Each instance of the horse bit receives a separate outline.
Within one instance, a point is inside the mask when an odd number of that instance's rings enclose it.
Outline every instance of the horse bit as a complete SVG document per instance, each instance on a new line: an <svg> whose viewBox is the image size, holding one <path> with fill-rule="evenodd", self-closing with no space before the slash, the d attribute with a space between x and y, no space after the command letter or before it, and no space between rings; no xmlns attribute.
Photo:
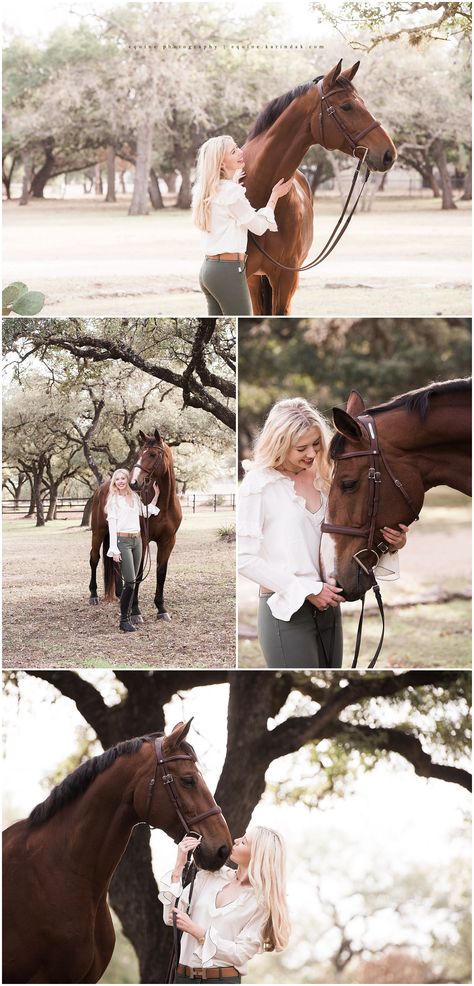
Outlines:
<svg viewBox="0 0 474 986"><path fill-rule="evenodd" d="M330 533L367 538L367 547L357 552L352 556L354 561L370 579L376 598L382 622L382 630L377 650L368 667L373 668L381 650L384 638L385 624L383 604L380 589L374 574L374 570L383 555L389 551L389 547L383 539L378 540L375 535L376 531L376 522L381 493L382 478L379 464L383 465L390 479L402 495L413 514L413 519L418 521L419 515L410 497L400 480L398 480L389 466L379 444L376 424L373 416L367 412L356 418L365 429L370 441L369 449L343 453L333 458L337 461L369 455L369 468L368 472L369 486L368 511L366 524L361 527L352 527L333 524L323 521L321 528L322 533ZM363 595L352 668L356 668L360 649L365 601L365 594Z"/></svg>
<svg viewBox="0 0 474 986"><path fill-rule="evenodd" d="M154 748L156 761L154 773L149 785L144 822L150 825L149 819L157 777L161 774L161 779L177 815L184 829L185 835L191 835L200 838L200 834L192 830L191 826L213 815L222 814L221 808L216 805L206 811L196 815L189 819L186 818L185 811L175 787L175 779L173 775L165 766L173 761L186 760L196 763L196 758L189 754L176 754L167 757L163 755L163 743L164 737L159 737L154 740ZM181 837L177 837L174 841L178 843Z"/></svg>
<svg viewBox="0 0 474 986"><path fill-rule="evenodd" d="M355 136L351 134L342 118L337 114L337 110L334 104L329 103L329 98L335 94L341 94L341 89L336 87L324 94L323 89L324 77L322 76L313 80L319 93L321 105L319 119L321 140L321 144L324 148L324 108L327 115L338 127L352 148L352 157L356 156L355 152L360 149L364 152L362 157L358 158L358 162L346 200L340 217L324 246L314 260L300 267L293 267L283 264L270 256L258 242L249 230L249 237L260 252L279 268L296 272L306 271L318 265L329 256L341 238L348 226L353 216L371 173L367 164L359 193L344 224L340 230L340 227L346 215L361 168L365 162L369 149L364 145L360 145L359 141L374 129L381 127L381 123L373 119L370 124Z"/></svg>

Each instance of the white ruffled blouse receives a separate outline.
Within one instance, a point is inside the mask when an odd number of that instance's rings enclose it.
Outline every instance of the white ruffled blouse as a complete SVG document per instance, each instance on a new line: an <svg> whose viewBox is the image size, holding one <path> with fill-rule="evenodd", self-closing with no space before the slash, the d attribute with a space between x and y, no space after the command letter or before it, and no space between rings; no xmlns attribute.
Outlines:
<svg viewBox="0 0 474 986"><path fill-rule="evenodd" d="M111 499L107 514L110 546L107 553L109 557L119 553L117 542L117 536L119 531L131 533L140 533L140 516L156 515L160 512L158 506L150 504L145 505L135 492L133 494L133 504L129 503L126 496L116 495Z"/></svg>
<svg viewBox="0 0 474 986"><path fill-rule="evenodd" d="M274 210L267 206L257 210L252 207L246 196L244 188L233 180L226 179L220 181L217 191L211 203L210 212L210 231L202 232L202 242L206 256L229 252L245 253L247 249L248 229L258 236L269 230L277 233L278 229L275 221Z"/></svg>
<svg viewBox="0 0 474 986"><path fill-rule="evenodd" d="M243 464L246 474L240 487L237 524L238 540L238 568L240 573L273 592L267 601L272 613L279 620L288 621L303 604L308 595L319 593L323 587L320 571L321 524L324 518L327 498L321 491L321 507L314 514L307 508L305 498L296 494L293 481L275 469L255 466L247 460ZM399 574L397 555L393 553L388 561L383 559L384 568L376 570L379 577L397 578Z"/></svg>
<svg viewBox="0 0 474 986"><path fill-rule="evenodd" d="M180 952L180 962L194 968L207 968L233 965L242 976L247 973L247 963L254 955L263 950L261 934L265 920L264 912L257 902L253 889L249 887L236 899L220 907L216 906L216 898L219 892L235 872L227 866L216 872L199 870L196 876L190 910L191 919L206 930L204 942L200 945L195 938L187 933L182 934ZM166 924L172 925L172 909L176 904L176 898L181 894L178 907L186 911L189 894L189 885L181 892L181 882L172 882L172 870L159 879L159 900L164 904L163 917Z"/></svg>

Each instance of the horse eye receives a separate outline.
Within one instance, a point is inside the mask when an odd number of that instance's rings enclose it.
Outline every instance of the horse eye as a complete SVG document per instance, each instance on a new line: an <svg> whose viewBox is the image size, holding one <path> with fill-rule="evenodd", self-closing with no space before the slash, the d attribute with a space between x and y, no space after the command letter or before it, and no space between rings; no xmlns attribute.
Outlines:
<svg viewBox="0 0 474 986"><path fill-rule="evenodd" d="M185 776L181 778L182 784L189 787L193 787L196 786L196 781L194 777L195 776L190 775L189 776Z"/></svg>
<svg viewBox="0 0 474 986"><path fill-rule="evenodd" d="M345 492L354 490L357 485L357 480L343 480L341 484L343 491Z"/></svg>
<svg viewBox="0 0 474 986"><path fill-rule="evenodd" d="M352 104L348 102L348 103L341 104L341 107L340 107L344 112L348 112L352 110L353 109Z"/></svg>

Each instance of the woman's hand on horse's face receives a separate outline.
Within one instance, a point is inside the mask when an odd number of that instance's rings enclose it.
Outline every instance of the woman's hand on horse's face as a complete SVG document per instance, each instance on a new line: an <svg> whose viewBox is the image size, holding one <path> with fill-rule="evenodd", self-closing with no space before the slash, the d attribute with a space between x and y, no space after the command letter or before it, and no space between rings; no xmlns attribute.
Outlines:
<svg viewBox="0 0 474 986"><path fill-rule="evenodd" d="M178 845L177 862L181 867L186 863L188 852L192 851L201 843L201 838L186 835Z"/></svg>
<svg viewBox="0 0 474 986"><path fill-rule="evenodd" d="M345 601L344 597L341 595L342 589L334 585L324 583L320 593L307 596L308 601L314 605L318 610L324 610L328 608L328 606L337 607L340 603Z"/></svg>
<svg viewBox="0 0 474 986"><path fill-rule="evenodd" d="M173 912L176 913L176 921L178 929L191 935L198 940L204 938L207 930L198 925L184 912L177 908L173 908Z"/></svg>
<svg viewBox="0 0 474 986"><path fill-rule="evenodd" d="M391 551L397 551L402 549L407 543L407 538L408 526L403 524L398 525L398 530L387 527L382 528L382 534L384 539L389 546Z"/></svg>

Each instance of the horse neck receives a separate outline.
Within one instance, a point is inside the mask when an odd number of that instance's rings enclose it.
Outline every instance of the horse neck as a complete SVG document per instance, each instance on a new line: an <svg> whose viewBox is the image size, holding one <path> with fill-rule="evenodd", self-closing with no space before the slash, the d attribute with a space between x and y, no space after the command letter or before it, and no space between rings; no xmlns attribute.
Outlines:
<svg viewBox="0 0 474 986"><path fill-rule="evenodd" d="M311 115L319 109L320 99L316 86L303 95L294 99L268 130L251 139L245 146L246 191L251 199L256 191L268 197L274 184L282 177L288 179L298 168L306 153L314 142L310 124Z"/></svg>
<svg viewBox="0 0 474 986"><path fill-rule="evenodd" d="M168 463L168 467L165 473L159 478L160 493L158 501L158 505L161 511L166 511L169 509L172 497L174 496L176 484L173 464L170 458Z"/></svg>
<svg viewBox="0 0 474 986"><path fill-rule="evenodd" d="M92 885L99 896L108 885L115 869L126 847L134 826L139 820L132 806L133 783L136 764L136 756L123 756L118 759L92 782L85 792L53 817L49 824L56 830L62 857L68 859L72 872Z"/></svg>
<svg viewBox="0 0 474 986"><path fill-rule="evenodd" d="M456 394L451 394L432 399L427 415L423 420L415 413L408 414L402 408L375 417L382 447L388 443L392 452L401 459L409 460L410 466L418 472L425 491L435 486L445 485L463 492L470 492L470 470L467 463L470 446L470 411L461 404L453 404Z"/></svg>

